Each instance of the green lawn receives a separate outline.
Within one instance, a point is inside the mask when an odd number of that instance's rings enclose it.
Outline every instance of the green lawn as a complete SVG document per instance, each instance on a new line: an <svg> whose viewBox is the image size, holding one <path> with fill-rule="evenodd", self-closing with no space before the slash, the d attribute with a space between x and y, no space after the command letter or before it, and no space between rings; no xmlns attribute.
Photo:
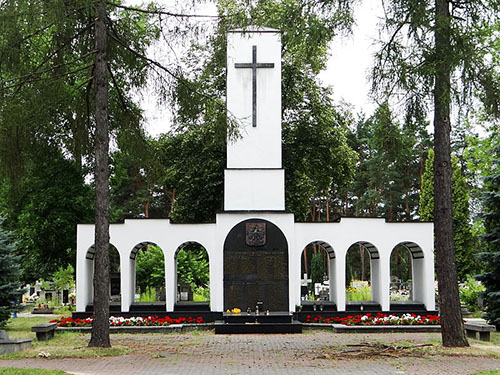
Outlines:
<svg viewBox="0 0 500 375"><path fill-rule="evenodd" d="M114 356L130 353L132 349L123 345L115 345L111 348L88 348L87 345L90 338L90 334L84 334L76 332L72 332L56 333L53 339L46 341L40 341L36 340L36 334L31 331L31 327L38 324L48 322L53 318L39 317L23 318L10 319L5 329L11 339L22 338L26 338L33 339L33 347L19 353L0 355L0 359L17 359L34 357L38 357L40 352L48 353L51 358L80 357Z"/></svg>
<svg viewBox="0 0 500 375"><path fill-rule="evenodd" d="M67 374L66 372L58 370L31 369L29 367L28 369L20 368L1 368L0 366L0 375L62 375Z"/></svg>

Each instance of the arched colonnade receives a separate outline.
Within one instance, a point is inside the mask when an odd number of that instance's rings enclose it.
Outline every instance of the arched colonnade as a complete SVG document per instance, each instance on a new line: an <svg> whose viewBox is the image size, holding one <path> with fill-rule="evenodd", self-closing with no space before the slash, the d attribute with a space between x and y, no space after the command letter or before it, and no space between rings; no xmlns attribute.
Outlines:
<svg viewBox="0 0 500 375"><path fill-rule="evenodd" d="M328 271L330 283L330 301L335 302L338 311L346 311L345 281L346 277L346 257L348 249L354 244L362 245L370 255L370 282L372 289L372 300L379 303L382 309L386 311L390 309L390 259L393 249L400 244L411 253L411 263L413 300L423 303L427 310L434 310L434 263L432 223L388 223L381 219L343 218L340 223L294 223L293 214L278 213L252 214L246 213L228 214L217 214L217 222L213 224L173 224L166 220L126 220L124 224L112 224L110 229L111 241L120 254L120 272L121 310L126 313L134 301L135 287L135 258L138 251L149 244L155 244L163 250L165 264L166 311L173 311L177 295L176 253L185 243L196 242L206 249L209 260L210 292L210 307L212 311L223 311L224 285L223 246L226 236L235 225L249 218L267 220L277 225L282 231L288 244L289 311L294 311L296 305L301 304L301 260L303 248L314 243L324 248L328 255ZM92 302L93 251L92 250L94 225L79 225L77 247L77 311L85 311L86 306Z"/></svg>

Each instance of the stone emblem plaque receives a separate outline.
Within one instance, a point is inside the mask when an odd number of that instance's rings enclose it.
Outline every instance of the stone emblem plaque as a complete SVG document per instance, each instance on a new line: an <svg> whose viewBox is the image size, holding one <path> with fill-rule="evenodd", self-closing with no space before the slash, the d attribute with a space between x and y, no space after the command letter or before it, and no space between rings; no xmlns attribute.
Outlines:
<svg viewBox="0 0 500 375"><path fill-rule="evenodd" d="M266 223L246 223L246 244L249 246L264 246L266 243Z"/></svg>

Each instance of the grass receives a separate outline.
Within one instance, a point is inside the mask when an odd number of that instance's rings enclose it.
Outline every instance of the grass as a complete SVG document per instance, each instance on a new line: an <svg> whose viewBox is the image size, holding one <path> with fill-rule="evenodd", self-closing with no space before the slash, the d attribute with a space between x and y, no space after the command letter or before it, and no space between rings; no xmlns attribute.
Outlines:
<svg viewBox="0 0 500 375"><path fill-rule="evenodd" d="M472 374L475 375L500 375L500 370L493 370L489 371L479 372Z"/></svg>
<svg viewBox="0 0 500 375"><path fill-rule="evenodd" d="M371 288L369 287L364 287L360 289L350 288L348 288L346 292L346 300L349 301L369 301L372 299L371 294Z"/></svg>
<svg viewBox="0 0 500 375"><path fill-rule="evenodd" d="M20 338L27 339L33 339L33 346L23 352L10 354L0 355L0 359L10 359L33 358L39 357L42 352L46 354L51 358L86 357L114 356L126 354L131 352L133 349L125 345L115 345L111 348L91 348L87 347L90 338L90 334L83 334L76 332L69 332L57 333L53 339L46 341L40 341L36 340L36 335L31 331L31 327L38 324L48 322L52 319L41 317L35 317L31 318L24 318L10 319L5 329L11 339Z"/></svg>
<svg viewBox="0 0 500 375"><path fill-rule="evenodd" d="M62 375L67 374L66 372L59 370L48 370L42 369L22 368L0 368L0 375Z"/></svg>

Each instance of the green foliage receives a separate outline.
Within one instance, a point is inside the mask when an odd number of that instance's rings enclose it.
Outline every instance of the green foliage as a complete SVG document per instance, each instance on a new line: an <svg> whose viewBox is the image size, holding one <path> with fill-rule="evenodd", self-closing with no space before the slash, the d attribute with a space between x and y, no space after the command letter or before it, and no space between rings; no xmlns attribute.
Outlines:
<svg viewBox="0 0 500 375"><path fill-rule="evenodd" d="M205 249L201 246L197 244L188 244L178 250L176 255L178 279L178 284L187 283L194 289L201 287L207 287L209 284L209 268L208 255Z"/></svg>
<svg viewBox="0 0 500 375"><path fill-rule="evenodd" d="M325 265L324 267L325 258L324 260L326 253L323 251L318 251L318 252L312 255L311 264L311 278L313 285L316 283L322 283L323 281L323 277L325 273Z"/></svg>
<svg viewBox="0 0 500 375"><path fill-rule="evenodd" d="M409 116L402 125L392 113L388 104L384 103L378 107L374 114L367 119L360 117L357 122L349 137L349 144L358 154L358 161L356 169L356 178L351 184L347 185L344 192L336 202L339 206L339 212L344 215L357 216L384 216L390 221L413 220L416 215L418 200L418 191L420 187L420 177L423 161L423 152L429 145L429 136L426 130L427 122L422 118L415 119Z"/></svg>
<svg viewBox="0 0 500 375"><path fill-rule="evenodd" d="M148 288L151 292L155 289L163 288L165 284L165 264L163 251L158 246L152 245L146 245L148 246L144 249L139 250L136 256L136 283L140 290L141 297L148 292Z"/></svg>
<svg viewBox="0 0 500 375"><path fill-rule="evenodd" d="M419 206L419 211L420 219L424 221L432 221L434 213L434 170L433 166L434 160L434 151L431 149L429 149L427 157L425 164L425 169L422 178L420 197Z"/></svg>
<svg viewBox="0 0 500 375"><path fill-rule="evenodd" d="M458 157L452 156L452 202L455 255L457 267L457 273L460 280L465 280L467 275L475 274L478 269L478 264L475 257L476 252L475 243L472 233L472 228L470 216L469 199L468 188L466 179L460 167ZM428 157L425 164L425 171L422 180L422 190L420 200L419 213L422 220L432 221L434 216L434 170L433 166L434 160L434 152L429 150Z"/></svg>
<svg viewBox="0 0 500 375"><path fill-rule="evenodd" d="M480 259L486 263L485 271L476 278L481 281L485 287L484 299L486 306L486 316L490 323L495 325L499 331L500 327L500 146L496 146L494 150L495 159L491 174L485 181L484 204L484 210L483 215L485 223L485 233L482 237L486 245L486 252L479 254ZM496 144L498 144L498 135L494 135Z"/></svg>
<svg viewBox="0 0 500 375"><path fill-rule="evenodd" d="M371 301L372 298L371 293L371 287L369 286L365 286L359 289L353 288L351 287L346 289L346 301Z"/></svg>
<svg viewBox="0 0 500 375"><path fill-rule="evenodd" d="M141 289L140 297L139 301L142 302L154 302L158 300L157 298L156 289L148 286L143 290Z"/></svg>
<svg viewBox="0 0 500 375"><path fill-rule="evenodd" d="M85 184L81 174L77 171L74 163L64 158L61 153L53 149L44 150L45 155L36 162L29 162L27 168L28 175L22 181L22 189L23 195L22 204L17 203L19 210L10 216L10 226L14 231L19 244L18 250L22 257L23 276L25 280L32 281L42 277L47 278L60 267L69 264L74 264L76 257L76 223L89 222L92 217L92 190ZM6 202L9 208L11 198L7 197Z"/></svg>
<svg viewBox="0 0 500 375"><path fill-rule="evenodd" d="M73 266L70 263L65 269L61 265L56 272L52 275L52 279L57 290L69 289L75 286L75 282L74 277L75 271Z"/></svg>
<svg viewBox="0 0 500 375"><path fill-rule="evenodd" d="M460 300L463 305L466 305L469 311L474 312L479 310L478 299L485 291L485 287L471 276L467 274L466 281L459 288Z"/></svg>
<svg viewBox="0 0 500 375"><path fill-rule="evenodd" d="M22 294L21 285L19 281L20 272L19 259L15 254L15 245L11 236L3 227L3 219L0 219L0 327L4 327L12 312L16 310L15 303L19 303Z"/></svg>
<svg viewBox="0 0 500 375"><path fill-rule="evenodd" d="M75 261L76 224L92 220L92 189L83 182L94 166L93 137L95 133L95 118L91 109L95 107L94 88L94 66L95 43L94 38L95 2L91 0L62 1L28 0L14 1L3 1L0 16L0 82L0 209L7 221L8 228L13 231L19 242L18 250L22 256L23 278L28 281L49 275L59 267ZM120 10L109 3L109 38L107 60L110 85L108 101L110 130L120 150L141 150L140 144L145 138L141 128L141 112L132 99L131 91L146 84L149 70L131 49L142 55L159 33L147 14Z"/></svg>
<svg viewBox="0 0 500 375"><path fill-rule="evenodd" d="M199 286L201 287L196 287L193 292L193 301L209 301L210 299L210 289L205 287L203 287Z"/></svg>

